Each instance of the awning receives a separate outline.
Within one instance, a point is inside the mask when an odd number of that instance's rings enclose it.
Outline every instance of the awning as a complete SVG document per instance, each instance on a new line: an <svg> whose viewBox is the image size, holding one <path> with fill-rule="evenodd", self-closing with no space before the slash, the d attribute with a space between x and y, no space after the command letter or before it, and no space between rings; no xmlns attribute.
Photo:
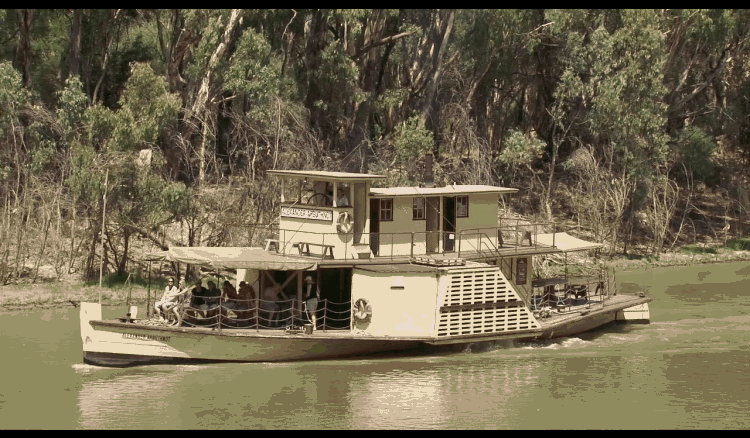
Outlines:
<svg viewBox="0 0 750 438"><path fill-rule="evenodd" d="M199 265L212 268L243 269L278 270L284 271L291 270L317 270L317 264L307 260L303 260L268 252L261 248L241 247L172 247L167 251L156 252L147 255L145 260L162 260Z"/></svg>
<svg viewBox="0 0 750 438"><path fill-rule="evenodd" d="M553 246L553 236L554 238L554 245L559 249L565 252L573 251L598 249L603 247L603 244L590 242L579 239L563 232L564 233L558 233L538 234L536 237L536 242L541 245L549 246Z"/></svg>

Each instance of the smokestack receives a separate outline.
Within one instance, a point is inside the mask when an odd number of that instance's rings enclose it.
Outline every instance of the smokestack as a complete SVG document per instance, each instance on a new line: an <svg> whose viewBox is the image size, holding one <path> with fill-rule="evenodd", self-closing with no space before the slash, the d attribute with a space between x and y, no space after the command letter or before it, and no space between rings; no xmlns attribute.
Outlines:
<svg viewBox="0 0 750 438"><path fill-rule="evenodd" d="M433 155L428 153L429 154L425 154L424 166L423 181L423 185L430 188L435 187L434 179L433 166Z"/></svg>

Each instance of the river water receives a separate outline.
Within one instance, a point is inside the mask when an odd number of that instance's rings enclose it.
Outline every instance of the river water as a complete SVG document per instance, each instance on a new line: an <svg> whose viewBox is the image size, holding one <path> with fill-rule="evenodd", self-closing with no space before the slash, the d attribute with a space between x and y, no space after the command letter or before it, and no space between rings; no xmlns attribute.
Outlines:
<svg viewBox="0 0 750 438"><path fill-rule="evenodd" d="M439 428L517 428L532 429L587 428L625 429L642 428L750 428L750 262L617 273L623 291L645 290L653 296L650 325L618 325L574 337L536 343L501 343L478 350L449 354L285 363L185 365L159 365L117 369L83 365L77 308L0 313L0 428L124 429L304 428L308 429ZM124 315L125 307L104 310L104 318Z"/></svg>

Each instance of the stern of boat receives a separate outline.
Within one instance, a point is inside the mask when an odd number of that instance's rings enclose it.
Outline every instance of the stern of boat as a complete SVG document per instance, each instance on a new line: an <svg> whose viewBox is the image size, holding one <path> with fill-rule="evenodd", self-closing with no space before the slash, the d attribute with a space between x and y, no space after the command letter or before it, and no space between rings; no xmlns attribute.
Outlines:
<svg viewBox="0 0 750 438"><path fill-rule="evenodd" d="M650 312L648 303L643 303L638 305L620 310L616 313L616 321L619 323L650 324Z"/></svg>

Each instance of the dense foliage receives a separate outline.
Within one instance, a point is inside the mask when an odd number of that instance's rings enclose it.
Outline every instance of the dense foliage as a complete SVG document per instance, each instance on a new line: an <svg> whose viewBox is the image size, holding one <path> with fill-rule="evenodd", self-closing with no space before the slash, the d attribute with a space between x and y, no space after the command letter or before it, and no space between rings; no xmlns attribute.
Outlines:
<svg viewBox="0 0 750 438"><path fill-rule="evenodd" d="M521 213L552 219L573 219L616 251L643 236L656 254L691 227L694 240L699 233L690 214L695 186L714 187L732 204L724 222L741 224L749 204L745 173L750 157L750 72L748 38L750 12L743 10L50 10L0 10L0 274L2 281L28 273L35 276L40 264L53 266L58 275L75 270L90 276L103 256L109 269L127 272L132 239L152 246L246 244L265 235L261 224L273 223L279 187L264 172L270 169L315 169L387 174L389 184L413 184L421 179L424 153L435 154L437 182L505 185L522 189L512 205Z"/></svg>

